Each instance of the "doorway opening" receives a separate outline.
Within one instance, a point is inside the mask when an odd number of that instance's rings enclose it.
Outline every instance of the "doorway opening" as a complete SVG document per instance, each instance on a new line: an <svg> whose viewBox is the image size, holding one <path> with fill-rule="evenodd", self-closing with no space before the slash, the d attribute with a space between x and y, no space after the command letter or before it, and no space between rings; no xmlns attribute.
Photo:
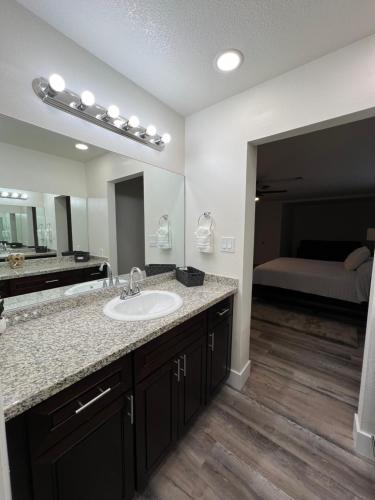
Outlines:
<svg viewBox="0 0 375 500"><path fill-rule="evenodd" d="M251 328L252 393L258 401L283 414L305 428L347 450L353 451L353 419L358 407L358 403L373 260L375 228L375 177L373 170L375 155L375 118L369 118L263 144L257 148L257 184L255 218L252 310Z"/></svg>

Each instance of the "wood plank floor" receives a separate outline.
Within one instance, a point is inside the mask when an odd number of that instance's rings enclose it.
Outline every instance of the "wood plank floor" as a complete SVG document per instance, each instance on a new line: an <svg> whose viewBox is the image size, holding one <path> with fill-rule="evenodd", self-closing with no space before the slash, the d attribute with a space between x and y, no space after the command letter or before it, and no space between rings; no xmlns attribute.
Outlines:
<svg viewBox="0 0 375 500"><path fill-rule="evenodd" d="M353 417L357 407L363 349L338 344L257 320L252 320L251 351L252 366L249 380L241 393L226 386L201 416L176 449L161 466L151 480L148 489L139 499L177 500L196 499L234 500L247 499L375 499L375 465L353 453L352 431Z"/></svg>

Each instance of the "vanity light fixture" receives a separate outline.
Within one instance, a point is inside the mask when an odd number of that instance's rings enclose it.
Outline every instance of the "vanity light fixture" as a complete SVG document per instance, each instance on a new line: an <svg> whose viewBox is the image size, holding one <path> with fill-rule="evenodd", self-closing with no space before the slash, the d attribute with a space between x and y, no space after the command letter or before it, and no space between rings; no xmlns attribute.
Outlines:
<svg viewBox="0 0 375 500"><path fill-rule="evenodd" d="M243 61L243 54L239 50L235 49L231 49L223 52L218 55L215 60L215 65L218 70L225 73L233 71L241 65Z"/></svg>
<svg viewBox="0 0 375 500"><path fill-rule="evenodd" d="M26 193L10 192L6 191L2 191L0 195L3 199L4 198L21 199L24 200L28 199L28 195Z"/></svg>
<svg viewBox="0 0 375 500"><path fill-rule="evenodd" d="M81 143L77 143L75 146L75 148L79 150L84 151L88 150L88 146L85 144Z"/></svg>
<svg viewBox="0 0 375 500"><path fill-rule="evenodd" d="M140 122L137 116L133 115L128 119L121 116L119 108L113 104L107 107L96 104L94 94L88 90L84 90L80 95L72 91L65 88L65 81L61 76L55 73L48 79L41 77L34 79L32 83L33 89L37 96L45 103L56 108L95 124L121 135L134 140L159 151L163 150L166 144L171 143L171 136L167 132L162 135L158 135L155 125L150 125L146 128L140 126Z"/></svg>

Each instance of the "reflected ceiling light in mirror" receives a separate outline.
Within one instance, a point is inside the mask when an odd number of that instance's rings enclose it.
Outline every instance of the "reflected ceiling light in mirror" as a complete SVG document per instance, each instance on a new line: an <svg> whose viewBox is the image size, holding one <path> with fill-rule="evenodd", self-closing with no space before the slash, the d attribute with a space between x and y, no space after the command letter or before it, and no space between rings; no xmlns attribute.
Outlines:
<svg viewBox="0 0 375 500"><path fill-rule="evenodd" d="M241 65L243 61L243 54L239 50L235 49L231 49L223 52L218 55L215 60L215 65L218 70L225 73L233 71Z"/></svg>
<svg viewBox="0 0 375 500"><path fill-rule="evenodd" d="M133 115L128 118L120 116L120 110L116 105L112 104L108 107L104 107L96 103L94 94L90 90L85 90L80 94L65 88L65 80L55 72L48 80L42 77L35 78L32 83L33 89L37 96L45 103L94 124L147 146L160 151L170 142L170 135L166 134L162 137L158 134L155 125L150 125L146 128L142 127L137 116Z"/></svg>
<svg viewBox="0 0 375 500"><path fill-rule="evenodd" d="M16 192L2 191L0 195L3 198L7 198L20 199L24 200L28 199L28 195L25 193L21 193L23 194Z"/></svg>
<svg viewBox="0 0 375 500"><path fill-rule="evenodd" d="M88 150L88 146L85 144L81 143L77 143L76 145L75 143L75 148L79 150L84 151Z"/></svg>

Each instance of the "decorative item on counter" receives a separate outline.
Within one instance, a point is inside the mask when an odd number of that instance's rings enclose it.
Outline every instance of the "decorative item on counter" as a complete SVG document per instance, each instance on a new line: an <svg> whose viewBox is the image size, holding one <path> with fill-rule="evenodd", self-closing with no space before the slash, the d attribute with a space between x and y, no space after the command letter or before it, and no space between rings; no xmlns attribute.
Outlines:
<svg viewBox="0 0 375 500"><path fill-rule="evenodd" d="M75 262L88 262L90 258L90 253L85 251L74 251L74 258Z"/></svg>
<svg viewBox="0 0 375 500"><path fill-rule="evenodd" d="M4 299L0 299L0 335L5 332L7 324L6 323L6 318L5 318L2 316L4 311Z"/></svg>
<svg viewBox="0 0 375 500"><path fill-rule="evenodd" d="M172 248L172 237L169 219L168 215L162 215L159 220L159 226L156 232L157 240L157 247L163 250L167 250Z"/></svg>
<svg viewBox="0 0 375 500"><path fill-rule="evenodd" d="M213 233L214 222L212 217L211 212L203 212L198 219L198 226L195 234L196 248L202 253L212 253L213 251L214 234Z"/></svg>
<svg viewBox="0 0 375 500"><path fill-rule="evenodd" d="M181 267L176 269L176 279L184 285L188 287L199 286L203 285L205 274L204 272L192 267L188 266L186 267Z"/></svg>
<svg viewBox="0 0 375 500"><path fill-rule="evenodd" d="M41 246L39 245L35 247L35 252L38 253L47 253L48 251L48 247L46 246Z"/></svg>
<svg viewBox="0 0 375 500"><path fill-rule="evenodd" d="M145 266L146 277L147 276L152 276L160 274L174 271L176 269L176 265L174 264L149 264Z"/></svg>
<svg viewBox="0 0 375 500"><path fill-rule="evenodd" d="M25 259L25 255L21 253L12 253L7 256L7 260L9 264L9 265L12 269L21 268L23 265Z"/></svg>

